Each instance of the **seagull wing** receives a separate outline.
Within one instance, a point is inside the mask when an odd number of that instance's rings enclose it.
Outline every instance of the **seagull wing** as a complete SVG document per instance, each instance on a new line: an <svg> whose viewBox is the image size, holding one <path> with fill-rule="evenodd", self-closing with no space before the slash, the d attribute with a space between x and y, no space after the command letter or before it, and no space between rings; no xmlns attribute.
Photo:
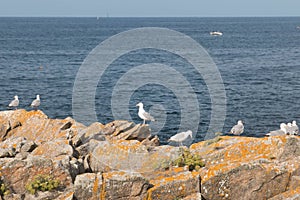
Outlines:
<svg viewBox="0 0 300 200"><path fill-rule="evenodd" d="M32 108L33 107L38 107L40 104L40 100L36 99L31 103Z"/></svg>
<svg viewBox="0 0 300 200"><path fill-rule="evenodd" d="M230 132L231 133L237 135L242 134L244 130L244 126L242 125L236 124L238 125L233 126Z"/></svg>
<svg viewBox="0 0 300 200"><path fill-rule="evenodd" d="M9 105L9 107L15 107L19 105L19 100L18 100L14 99L16 100L11 101Z"/></svg>
<svg viewBox="0 0 300 200"><path fill-rule="evenodd" d="M279 130L272 131L266 134L268 136L274 136L285 135L285 132L279 129Z"/></svg>
<svg viewBox="0 0 300 200"><path fill-rule="evenodd" d="M143 115L144 116L146 120L155 121L155 120L148 112L144 112Z"/></svg>

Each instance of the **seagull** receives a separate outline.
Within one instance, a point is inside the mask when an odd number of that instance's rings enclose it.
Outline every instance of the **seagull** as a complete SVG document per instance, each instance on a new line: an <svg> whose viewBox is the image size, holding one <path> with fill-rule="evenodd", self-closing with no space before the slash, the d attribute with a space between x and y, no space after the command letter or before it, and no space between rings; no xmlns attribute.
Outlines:
<svg viewBox="0 0 300 200"><path fill-rule="evenodd" d="M14 100L11 101L9 105L9 107L15 107L16 110L19 104L19 100L17 94L15 97L14 95Z"/></svg>
<svg viewBox="0 0 300 200"><path fill-rule="evenodd" d="M135 106L139 107L138 115L141 119L145 120L143 122L144 125L146 121L155 121L155 119L147 112L143 109L143 103L141 102L139 103Z"/></svg>
<svg viewBox="0 0 300 200"><path fill-rule="evenodd" d="M230 133L234 135L241 135L244 131L244 126L242 120L239 120L237 123L237 125L234 125L231 130Z"/></svg>
<svg viewBox="0 0 300 200"><path fill-rule="evenodd" d="M299 128L295 120L293 121L292 122L292 127L290 129L291 132L289 133L292 135L298 135L299 133Z"/></svg>
<svg viewBox="0 0 300 200"><path fill-rule="evenodd" d="M36 95L36 99L32 101L31 106L32 107L36 110L38 109L36 108L40 106L40 96L38 95Z"/></svg>
<svg viewBox="0 0 300 200"><path fill-rule="evenodd" d="M177 133L177 134L171 137L170 138L168 141L169 142L175 142L180 143L180 146L182 146L182 142L188 138L190 136L192 140L193 137L192 132L193 131L189 130L185 132L183 132Z"/></svg>
<svg viewBox="0 0 300 200"><path fill-rule="evenodd" d="M287 125L285 123L281 123L280 125L280 129L278 130L272 131L266 134L266 136L276 136L283 135L287 134Z"/></svg>
<svg viewBox="0 0 300 200"><path fill-rule="evenodd" d="M292 135L292 123L287 123L286 130L286 134Z"/></svg>

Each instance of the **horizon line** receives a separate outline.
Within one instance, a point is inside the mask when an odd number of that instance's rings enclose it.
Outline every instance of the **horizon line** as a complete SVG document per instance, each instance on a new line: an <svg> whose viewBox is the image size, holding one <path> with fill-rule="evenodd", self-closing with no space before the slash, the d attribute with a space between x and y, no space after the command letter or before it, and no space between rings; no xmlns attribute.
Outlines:
<svg viewBox="0 0 300 200"><path fill-rule="evenodd" d="M86 16L64 16L60 15L54 16L56 15L52 15L46 16L48 15L42 16L25 16L19 15L21 16L13 15L4 15L2 16L0 15L1 18L46 18L96 18L94 17L103 18L249 18L253 17L264 18L286 17L300 17L300 15L296 16L296 15L258 15L230 16L102 16L98 15Z"/></svg>

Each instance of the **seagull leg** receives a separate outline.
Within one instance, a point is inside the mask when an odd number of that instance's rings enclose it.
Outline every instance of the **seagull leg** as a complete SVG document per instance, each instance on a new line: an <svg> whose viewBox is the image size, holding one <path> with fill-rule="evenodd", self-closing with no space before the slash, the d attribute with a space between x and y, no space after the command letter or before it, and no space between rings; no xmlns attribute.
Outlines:
<svg viewBox="0 0 300 200"><path fill-rule="evenodd" d="M143 126L145 123L145 118L143 121Z"/></svg>

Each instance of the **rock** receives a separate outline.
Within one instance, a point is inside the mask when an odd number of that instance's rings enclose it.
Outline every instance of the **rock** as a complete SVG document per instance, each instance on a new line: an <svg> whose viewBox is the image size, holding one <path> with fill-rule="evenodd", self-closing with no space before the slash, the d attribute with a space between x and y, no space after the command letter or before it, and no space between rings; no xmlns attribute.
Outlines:
<svg viewBox="0 0 300 200"><path fill-rule="evenodd" d="M5 195L4 198L6 200L23 200L24 199L24 195L18 194L7 194L9 195ZM1 197L0 199L1 200Z"/></svg>
<svg viewBox="0 0 300 200"><path fill-rule="evenodd" d="M34 141L26 141L22 147L21 148L21 152L32 152L37 146Z"/></svg>
<svg viewBox="0 0 300 200"><path fill-rule="evenodd" d="M84 157L93 152L96 147L100 144L101 144L102 141L97 140L93 139L90 139L92 140L88 140L90 141L76 148L76 150L81 158Z"/></svg>
<svg viewBox="0 0 300 200"><path fill-rule="evenodd" d="M12 147L9 147L5 148L0 148L0 158L9 157L14 157L16 154L15 149Z"/></svg>
<svg viewBox="0 0 300 200"><path fill-rule="evenodd" d="M138 172L151 172L169 167L171 161L177 158L179 154L179 149L174 147L168 146L153 147L151 151L148 151L148 147L142 145L139 141L133 140L113 140L111 141L107 141L101 142L96 146L92 152L89 157L89 166L93 172L107 172L113 170L131 171Z"/></svg>
<svg viewBox="0 0 300 200"><path fill-rule="evenodd" d="M205 199L242 199L268 199L287 191L288 187L291 183L290 178L292 173L296 174L297 169L299 169L299 164L300 159L298 150L299 144L299 138L291 136L283 136L263 138L228 137L228 136L215 138L215 139L194 144L190 148L191 152L200 154L206 162L206 166L200 169L202 194Z"/></svg>
<svg viewBox="0 0 300 200"><path fill-rule="evenodd" d="M111 125L115 127L115 131L113 132L112 136L117 136L121 133L125 132L133 128L136 125L132 122L131 122L119 120L120 121L116 121L112 122L113 124L114 125Z"/></svg>
<svg viewBox="0 0 300 200"><path fill-rule="evenodd" d="M22 125L28 118L32 117L32 112L27 112L27 111L23 109L18 109L20 110L10 111L1 111L0 114L0 141L6 138L11 130L15 129ZM44 118L48 118L47 117L44 113L40 112L37 111L35 114L36 117Z"/></svg>
<svg viewBox="0 0 300 200"><path fill-rule="evenodd" d="M144 177L137 173L119 172L111 172L107 173L103 173L103 190L102 199L109 199L114 200L112 199L133 200L141 200L146 199L147 191L149 187L149 181L147 181Z"/></svg>
<svg viewBox="0 0 300 200"><path fill-rule="evenodd" d="M74 197L79 200L82 199L87 199L85 200L94 199L101 199L102 187L103 183L102 182L102 177L101 173L87 173L83 174L77 175L74 184Z"/></svg>
<svg viewBox="0 0 300 200"><path fill-rule="evenodd" d="M96 122L83 129L81 129L79 133L76 137L72 139L74 146L77 147L80 145L88 143L91 139L95 139L100 141L104 141L105 140L105 136L102 135L101 132L104 127L105 126L98 122Z"/></svg>
<svg viewBox="0 0 300 200"><path fill-rule="evenodd" d="M207 181L202 183L202 192L203 196L207 199L218 199L222 198L237 199L241 199L241 195L245 199L267 199L281 193L285 191L287 186L289 182L289 173L285 170L272 169L266 168L258 163L256 164L246 164L219 175L215 175L214 177Z"/></svg>
<svg viewBox="0 0 300 200"><path fill-rule="evenodd" d="M297 188L292 190L290 190L288 191L278 195L269 199L270 200L299 200L300 198L300 187Z"/></svg>
<svg viewBox="0 0 300 200"><path fill-rule="evenodd" d="M111 135L116 131L116 127L114 122L113 122L106 124L102 130L101 129L100 134L105 135Z"/></svg>
<svg viewBox="0 0 300 200"><path fill-rule="evenodd" d="M157 135L153 136L152 135L142 141L141 144L145 145L146 146L159 146L160 142L158 137Z"/></svg>
<svg viewBox="0 0 300 200"><path fill-rule="evenodd" d="M73 136L79 132L75 129L78 124L73 119L69 118L64 120L54 119L49 119L41 110L35 111L30 111L28 112L24 110L18 110L14 111L6 111L0 112L0 124L2 124L2 132L0 135L3 135L2 140L11 137L24 137L28 140L34 141L36 144L40 144L46 141L57 139L67 139L68 134L72 131Z"/></svg>
<svg viewBox="0 0 300 200"><path fill-rule="evenodd" d="M36 148L35 149L31 154L31 155L36 156L42 156L44 157L53 159L54 158L63 155L67 155L71 157L73 154L73 149L71 145L70 147L68 140L53 140L55 141L50 141L42 144Z"/></svg>
<svg viewBox="0 0 300 200"><path fill-rule="evenodd" d="M40 175L50 175L61 182L63 187L67 188L72 186L72 180L71 176L68 172L68 170L63 168L63 166L59 166L54 163L51 159L47 159L42 157L36 157L32 156L27 158L26 160L6 159L0 159L0 167L1 171L0 173L8 187L16 194L25 194L26 192L25 186L29 183L34 180L35 176Z"/></svg>
<svg viewBox="0 0 300 200"><path fill-rule="evenodd" d="M202 198L201 193L195 193L193 194L192 194L182 199L183 200L201 200Z"/></svg>
<svg viewBox="0 0 300 200"><path fill-rule="evenodd" d="M299 137L287 137L287 141L286 141L284 146L283 151L278 157L280 161L284 161L290 159L292 159L296 157L300 156L300 141Z"/></svg>
<svg viewBox="0 0 300 200"><path fill-rule="evenodd" d="M290 190L294 190L298 188L299 186L300 188L300 176L293 176L292 175L291 180L289 188Z"/></svg>
<svg viewBox="0 0 300 200"><path fill-rule="evenodd" d="M14 157L15 155L21 151L21 147L26 143L26 139L23 137L12 137L14 138L9 138L0 144L0 158L7 157Z"/></svg>
<svg viewBox="0 0 300 200"><path fill-rule="evenodd" d="M191 194L196 193L200 193L200 177L198 173L197 172L193 172L185 171L181 172L179 171L172 175L169 171L169 174L165 172L162 176L158 176L158 177L151 180L150 184L154 186L148 190L148 195L147 199L150 200L163 199L172 199L183 198L188 196Z"/></svg>
<svg viewBox="0 0 300 200"><path fill-rule="evenodd" d="M88 138L95 135L96 134L100 134L100 133L103 129L105 126L102 124L98 122L96 122L92 124L85 129L85 137Z"/></svg>
<svg viewBox="0 0 300 200"><path fill-rule="evenodd" d="M118 139L129 140L135 140L142 141L147 138L151 135L149 125L142 125L138 124L140 125L136 125L130 129L119 134L118 135L116 138Z"/></svg>

